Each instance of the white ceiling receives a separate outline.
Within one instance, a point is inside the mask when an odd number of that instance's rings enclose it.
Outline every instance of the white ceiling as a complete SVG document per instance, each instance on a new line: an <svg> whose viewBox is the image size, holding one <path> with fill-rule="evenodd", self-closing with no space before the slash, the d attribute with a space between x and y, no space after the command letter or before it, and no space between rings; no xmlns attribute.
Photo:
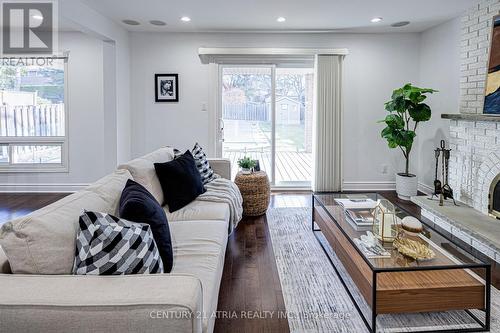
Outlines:
<svg viewBox="0 0 500 333"><path fill-rule="evenodd" d="M361 32L420 32L440 23L460 15L467 9L475 4L475 0L266 0L83 0L91 7L120 24L130 31L177 31L190 32L219 31L223 32L254 31L328 31L333 30ZM401 28L393 28L389 25L399 21L411 21L411 25ZM124 19L133 19L141 22L141 26L129 26L120 22ZM168 26L160 27L149 25L148 20L164 20ZM369 22L374 17L384 17L383 22L376 24ZM186 24L178 19L182 16L188 16L193 20ZM287 22L281 23L275 22L278 16L284 16Z"/></svg>

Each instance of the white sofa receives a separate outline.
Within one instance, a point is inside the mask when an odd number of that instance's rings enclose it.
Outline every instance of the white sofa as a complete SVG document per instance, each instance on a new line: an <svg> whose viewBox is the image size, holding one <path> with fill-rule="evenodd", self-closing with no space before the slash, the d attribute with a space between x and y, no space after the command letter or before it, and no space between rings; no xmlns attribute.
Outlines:
<svg viewBox="0 0 500 333"><path fill-rule="evenodd" d="M174 251L174 265L171 274L112 276L75 276L70 274L74 256L78 217L84 209L117 214L120 195L127 179L132 178L147 188L159 201L163 202L163 194L152 163L170 161L173 157L172 148L163 148L121 166L114 173L105 177L83 190L19 219L6 223L0 231L0 284L0 332L213 332L220 283L224 264L229 218L229 207L223 203L209 203L196 200L184 208L174 213L167 212ZM230 178L230 165L228 160L218 160L210 159L210 163L215 172L226 178Z"/></svg>

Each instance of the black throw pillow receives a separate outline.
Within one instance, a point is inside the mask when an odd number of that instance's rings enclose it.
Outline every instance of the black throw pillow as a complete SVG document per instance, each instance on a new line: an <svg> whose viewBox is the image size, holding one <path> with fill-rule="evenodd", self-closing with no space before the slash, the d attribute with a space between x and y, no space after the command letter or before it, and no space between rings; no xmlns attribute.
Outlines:
<svg viewBox="0 0 500 333"><path fill-rule="evenodd" d="M165 200L165 204L169 205L169 211L174 212L182 208L197 198L198 196L206 191L203 185L200 174L198 170L194 158L188 149L184 154L169 162L163 163L155 163L154 166L162 188Z"/></svg>
<svg viewBox="0 0 500 333"><path fill-rule="evenodd" d="M169 273L173 265L173 254L170 231L165 211L147 189L133 180L129 179L121 194L119 210L120 217L129 221L148 224L150 227L164 266L164 272Z"/></svg>

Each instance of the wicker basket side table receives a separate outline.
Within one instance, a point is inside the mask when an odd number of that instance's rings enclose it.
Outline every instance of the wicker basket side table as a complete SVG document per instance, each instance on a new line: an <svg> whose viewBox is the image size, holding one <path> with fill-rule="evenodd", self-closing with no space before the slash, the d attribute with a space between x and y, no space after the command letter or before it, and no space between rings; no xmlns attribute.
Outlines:
<svg viewBox="0 0 500 333"><path fill-rule="evenodd" d="M269 205L270 199L270 184L267 175L263 170L246 175L240 172L236 175L235 182L239 189L243 198L243 214L247 216L259 216L265 214Z"/></svg>

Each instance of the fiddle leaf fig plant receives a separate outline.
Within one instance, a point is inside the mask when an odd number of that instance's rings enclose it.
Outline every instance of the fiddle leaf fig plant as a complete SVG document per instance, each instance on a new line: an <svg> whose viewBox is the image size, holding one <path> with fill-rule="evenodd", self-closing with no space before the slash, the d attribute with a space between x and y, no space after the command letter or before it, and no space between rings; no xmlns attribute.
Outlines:
<svg viewBox="0 0 500 333"><path fill-rule="evenodd" d="M410 176L409 167L410 155L416 134L416 130L419 123L427 121L431 119L431 109L427 104L423 103L427 97L427 94L431 94L437 92L437 90L426 88L419 88L408 83L402 87L393 91L391 100L385 103L385 109L390 113L382 120L378 123L385 123L386 127L381 131L381 136L387 140L390 149L400 148L406 160L404 176Z"/></svg>

